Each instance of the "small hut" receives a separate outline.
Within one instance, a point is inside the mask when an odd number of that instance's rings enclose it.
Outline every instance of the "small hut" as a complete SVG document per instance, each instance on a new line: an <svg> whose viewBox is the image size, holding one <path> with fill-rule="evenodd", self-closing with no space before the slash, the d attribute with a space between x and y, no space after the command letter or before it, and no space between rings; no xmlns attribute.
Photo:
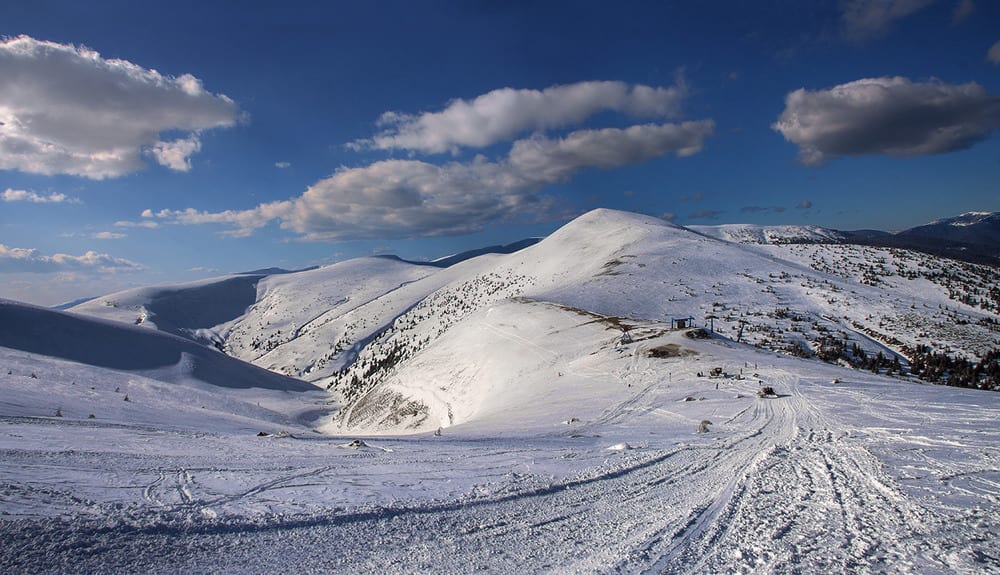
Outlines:
<svg viewBox="0 0 1000 575"><path fill-rule="evenodd" d="M678 318L671 318L671 330L679 330L688 328L693 327L694 323L694 318L689 316L690 317Z"/></svg>

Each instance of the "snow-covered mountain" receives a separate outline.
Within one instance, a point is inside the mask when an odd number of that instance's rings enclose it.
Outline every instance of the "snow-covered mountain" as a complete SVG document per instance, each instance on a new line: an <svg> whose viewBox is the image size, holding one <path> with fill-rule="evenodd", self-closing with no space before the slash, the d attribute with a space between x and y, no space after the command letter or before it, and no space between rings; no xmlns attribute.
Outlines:
<svg viewBox="0 0 1000 575"><path fill-rule="evenodd" d="M711 328L724 337L763 349L866 367L879 355L897 371L913 360L919 369L933 351L975 364L1000 345L997 335L1000 273L997 269L952 261L903 250L823 243L837 238L837 232L813 227L724 226L683 228L656 218L608 210L596 210L582 216L540 242L510 254L485 254L442 269L389 258L363 258L307 271L271 276L227 276L194 284L132 290L89 301L73 310L161 329L215 345L235 357L336 391L345 408L337 418L338 430L364 427L369 431L418 431L470 421L481 407L487 379L503 394L528 379L514 370L507 376L472 367L488 361L470 352L455 333L480 333L477 345L500 350L493 309L502 309L510 325L537 322L538 305L547 306L546 321L561 323L554 315L590 314L602 320L612 342L622 325L647 325L652 331L668 329L677 318ZM568 363L595 350L587 348L559 360ZM448 365L448 378L431 365Z"/></svg>
<svg viewBox="0 0 1000 575"><path fill-rule="evenodd" d="M876 230L859 230L843 231L811 226L778 225L774 226L748 224L694 225L688 228L707 235L728 241L747 244L850 244L877 247L887 247L911 250L961 261L991 265L1000 265L1000 212L970 212L955 217L942 219L923 225L895 232Z"/></svg>
<svg viewBox="0 0 1000 575"><path fill-rule="evenodd" d="M854 244L907 249L972 263L979 263L1000 267L1000 212L969 212L958 216L939 220L923 225L895 232L888 232L873 230L841 231L845 242Z"/></svg>
<svg viewBox="0 0 1000 575"><path fill-rule="evenodd" d="M414 283L413 290L380 298L381 305L406 311L385 327L333 381L333 388L342 393L348 406L341 424L347 428L364 422L395 431L432 428L467 421L481 405L486 388L505 390L532 381L535 373L544 380L560 369L486 370L495 382L486 386L481 365L487 361L462 344L471 333L481 334L474 341L488 350L502 349L505 330L496 325L530 325L538 321L538 305L544 306L546 321L560 326L557 316L584 317L604 326L604 348L618 338L621 325L644 326L654 334L668 330L674 320L688 318L730 339L768 350L858 364L868 355L899 356L904 363L924 346L978 360L1000 345L996 330L1000 299L988 289L1000 280L997 270L966 264L948 264L948 274L941 275L942 260L908 252L838 245L780 245L750 246L719 241L654 218L599 209L583 216L536 245L509 256L470 262L455 279L434 276ZM603 347L592 344L551 359L551 367L582 360ZM447 375L431 365L447 366Z"/></svg>
<svg viewBox="0 0 1000 575"><path fill-rule="evenodd" d="M65 313L9 302L0 303L0 566L5 572L565 572L931 572L982 573L1000 568L996 459L1000 393L923 384L923 379L993 386L1000 342L1000 271L900 249L818 243L746 242L744 234L719 238L637 214L596 209L535 244L510 254L485 254L442 268L387 258L364 258L295 273L228 276L187 284L145 288L97 298Z"/></svg>
<svg viewBox="0 0 1000 575"><path fill-rule="evenodd" d="M958 216L936 220L927 224L897 232L896 236L907 236L927 238L935 238L950 241L976 244L991 245L1000 249L1000 212L968 212Z"/></svg>
<svg viewBox="0 0 1000 575"><path fill-rule="evenodd" d="M712 237L732 242L750 244L828 243L839 243L846 239L845 235L835 230L814 226L780 225L770 226L750 224L724 224L722 225L692 225L687 228Z"/></svg>

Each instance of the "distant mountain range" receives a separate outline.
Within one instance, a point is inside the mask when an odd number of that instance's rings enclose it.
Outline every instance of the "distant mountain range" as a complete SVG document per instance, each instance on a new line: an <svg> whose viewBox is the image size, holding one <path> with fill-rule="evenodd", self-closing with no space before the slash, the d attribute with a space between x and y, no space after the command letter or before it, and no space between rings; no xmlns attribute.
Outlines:
<svg viewBox="0 0 1000 575"><path fill-rule="evenodd" d="M930 223L896 232L876 230L858 230L846 231L810 226L767 226L748 224L730 224L714 226L688 226L691 230L720 239L739 243L769 245L815 243L836 243L907 249L963 261L992 265L1000 265L1000 212L968 212L955 217L936 220Z"/></svg>
<svg viewBox="0 0 1000 575"><path fill-rule="evenodd" d="M955 217L937 220L930 223L893 233L873 230L860 230L843 232L845 243L883 247L893 247L913 250L958 260L993 265L1000 265L1000 212L969 212Z"/></svg>

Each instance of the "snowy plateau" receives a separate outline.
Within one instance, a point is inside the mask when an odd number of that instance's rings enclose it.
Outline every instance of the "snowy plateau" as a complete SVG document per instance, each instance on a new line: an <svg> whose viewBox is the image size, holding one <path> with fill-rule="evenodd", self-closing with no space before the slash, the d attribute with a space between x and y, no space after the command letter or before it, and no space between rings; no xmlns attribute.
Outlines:
<svg viewBox="0 0 1000 575"><path fill-rule="evenodd" d="M897 248L850 245L822 228L731 226L685 228L637 214L596 209L533 245L508 254L484 254L444 267L386 258L363 258L298 272L265 271L114 293L60 311L0 300L0 573L1000 573L1000 404L996 368L1000 343L1000 269Z"/></svg>

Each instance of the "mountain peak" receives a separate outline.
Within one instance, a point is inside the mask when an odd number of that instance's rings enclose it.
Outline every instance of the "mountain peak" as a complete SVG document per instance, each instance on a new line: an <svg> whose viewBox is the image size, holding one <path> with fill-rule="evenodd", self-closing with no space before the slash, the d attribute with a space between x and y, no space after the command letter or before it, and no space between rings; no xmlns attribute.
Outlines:
<svg viewBox="0 0 1000 575"><path fill-rule="evenodd" d="M993 249L1000 241L1000 212L984 212L972 211L953 217L936 220L930 223L898 232L895 236L930 238L973 245L987 246Z"/></svg>

